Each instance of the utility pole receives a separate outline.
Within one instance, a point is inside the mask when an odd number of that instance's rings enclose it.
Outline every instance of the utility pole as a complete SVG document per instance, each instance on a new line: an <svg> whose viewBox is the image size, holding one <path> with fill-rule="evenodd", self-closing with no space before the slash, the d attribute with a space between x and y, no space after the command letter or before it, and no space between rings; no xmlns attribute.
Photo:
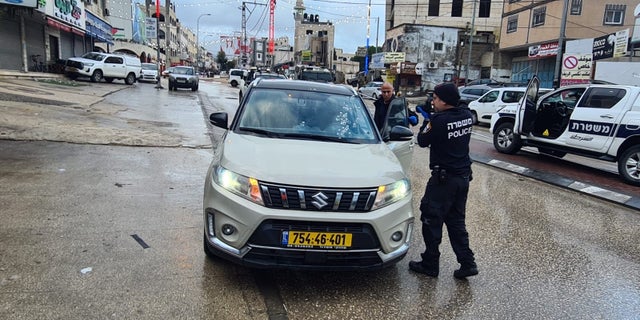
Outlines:
<svg viewBox="0 0 640 320"><path fill-rule="evenodd" d="M472 51L473 35L475 26L476 2L478 0L473 0L474 4L473 7L471 28L469 34L469 46L467 64L466 69L465 82L465 86L466 86L469 80L469 70L471 62Z"/></svg>
<svg viewBox="0 0 640 320"><path fill-rule="evenodd" d="M247 61L248 63L248 60L245 56L247 45L246 28L246 24L247 20L246 15L247 8L246 6L247 2L243 1L242 4L242 47L240 53L241 51L241 63L242 63L244 67ZM266 6L266 4L258 3L257 4L255 1L250 3L254 5L262 5ZM248 13L252 13L251 11Z"/></svg>
<svg viewBox="0 0 640 320"><path fill-rule="evenodd" d="M566 29L566 24L568 8L568 4L569 0L564 0L563 14L561 20L560 33L558 43L554 73L554 77L553 84L554 88L560 87L561 61L562 63L562 50L564 42L566 35L565 33Z"/></svg>

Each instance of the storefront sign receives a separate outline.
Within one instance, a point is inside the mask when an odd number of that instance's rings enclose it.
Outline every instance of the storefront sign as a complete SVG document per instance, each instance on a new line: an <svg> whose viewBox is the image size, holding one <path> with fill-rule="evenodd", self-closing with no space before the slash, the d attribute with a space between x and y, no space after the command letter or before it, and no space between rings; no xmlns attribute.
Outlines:
<svg viewBox="0 0 640 320"><path fill-rule="evenodd" d="M86 14L86 30L89 35L97 39L102 42L106 42L112 44L113 37L111 32L112 28L109 24L90 12L85 10Z"/></svg>
<svg viewBox="0 0 640 320"><path fill-rule="evenodd" d="M529 47L528 57L531 58L542 58L557 55L558 51L558 42L553 42L551 43L547 43Z"/></svg>
<svg viewBox="0 0 640 320"><path fill-rule="evenodd" d="M561 75L560 86L570 85L572 84L589 83L592 71L592 54L564 54L562 61L562 71Z"/></svg>
<svg viewBox="0 0 640 320"><path fill-rule="evenodd" d="M84 2L73 0L46 0L45 7L35 9L46 14L47 16L55 18L56 21L65 24L74 28L80 33L84 34L86 26L86 17L85 13Z"/></svg>
<svg viewBox="0 0 640 320"><path fill-rule="evenodd" d="M5 4L19 6L30 7L35 8L37 5L37 0L0 0L0 4Z"/></svg>
<svg viewBox="0 0 640 320"><path fill-rule="evenodd" d="M384 68L385 61L384 54L385 53L376 53L372 55L372 57L371 68L376 69L380 69Z"/></svg>
<svg viewBox="0 0 640 320"><path fill-rule="evenodd" d="M404 62L405 60L405 53L403 52L385 52L384 55L384 59L385 63L393 63Z"/></svg>

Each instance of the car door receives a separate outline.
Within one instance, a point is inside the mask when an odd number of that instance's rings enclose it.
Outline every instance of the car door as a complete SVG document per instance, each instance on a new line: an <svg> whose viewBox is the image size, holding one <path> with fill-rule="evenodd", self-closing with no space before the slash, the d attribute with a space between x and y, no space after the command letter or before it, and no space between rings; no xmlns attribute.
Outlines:
<svg viewBox="0 0 640 320"><path fill-rule="evenodd" d="M516 110L514 126L514 134L528 135L531 131L535 122L538 96L538 92L540 85L539 80L535 74L529 82L524 96Z"/></svg>
<svg viewBox="0 0 640 320"><path fill-rule="evenodd" d="M409 128L407 103L404 97L396 97L391 102L387 114L386 122L382 132L383 139L399 160L405 173L408 174L410 173L413 150L415 143L415 139L413 138L407 141L389 141L388 139L391 129L395 126L403 126Z"/></svg>
<svg viewBox="0 0 640 320"><path fill-rule="evenodd" d="M500 90L496 89L488 92L476 101L472 101L469 105L470 109L476 112L477 118L478 120L485 119L490 119L491 115L495 112ZM486 120L483 121L486 122Z"/></svg>
<svg viewBox="0 0 640 320"><path fill-rule="evenodd" d="M110 56L105 59L104 64L104 69L103 71L104 77L117 78L124 78L126 74L126 68L123 57Z"/></svg>
<svg viewBox="0 0 640 320"><path fill-rule="evenodd" d="M593 87L586 90L579 100L572 112L566 129L563 134L563 139L569 145L599 152L606 152L614 139L614 135L624 113L627 108L629 97L629 92L625 88L607 87Z"/></svg>

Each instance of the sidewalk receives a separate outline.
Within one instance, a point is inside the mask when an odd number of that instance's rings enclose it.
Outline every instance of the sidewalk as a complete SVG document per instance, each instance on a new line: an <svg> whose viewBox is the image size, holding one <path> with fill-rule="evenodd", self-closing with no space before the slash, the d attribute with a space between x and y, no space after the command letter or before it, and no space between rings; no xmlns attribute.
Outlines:
<svg viewBox="0 0 640 320"><path fill-rule="evenodd" d="M8 70L0 69L0 80L11 79L61 79L65 76L61 74L48 73L34 72L28 71L30 72L24 72L16 70Z"/></svg>

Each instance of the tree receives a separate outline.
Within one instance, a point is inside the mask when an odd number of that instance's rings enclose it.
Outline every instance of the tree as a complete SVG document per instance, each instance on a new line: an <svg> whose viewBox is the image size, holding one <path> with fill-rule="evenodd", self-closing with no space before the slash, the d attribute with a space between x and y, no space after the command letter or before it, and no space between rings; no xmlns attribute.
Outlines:
<svg viewBox="0 0 640 320"><path fill-rule="evenodd" d="M217 55L216 60L216 61L221 67L226 66L228 61L226 55L226 53L222 50L220 50Z"/></svg>
<svg viewBox="0 0 640 320"><path fill-rule="evenodd" d="M363 56L355 56L351 58L351 61L359 62L359 69L360 71L364 71L364 67L365 57ZM368 49L369 61L371 64L372 56L373 54L382 52L382 48L378 47L370 46Z"/></svg>

